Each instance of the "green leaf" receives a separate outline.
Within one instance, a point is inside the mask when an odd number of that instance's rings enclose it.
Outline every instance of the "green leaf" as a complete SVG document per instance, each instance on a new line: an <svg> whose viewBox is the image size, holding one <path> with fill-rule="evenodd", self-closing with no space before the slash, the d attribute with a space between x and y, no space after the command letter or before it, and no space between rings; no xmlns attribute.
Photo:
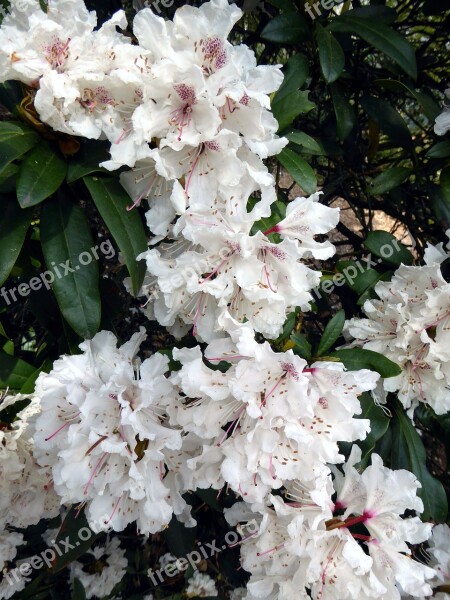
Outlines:
<svg viewBox="0 0 450 600"><path fill-rule="evenodd" d="M340 83L335 82L330 86L332 99L337 125L337 133L339 140L346 140L356 125L356 116L353 108L347 98Z"/></svg>
<svg viewBox="0 0 450 600"><path fill-rule="evenodd" d="M32 219L33 210L23 210L15 201L5 203L3 207L3 213L0 222L0 286L4 283L10 274L14 266L22 248L24 241Z"/></svg>
<svg viewBox="0 0 450 600"><path fill-rule="evenodd" d="M41 241L44 255L48 270L54 274L53 288L58 304L65 319L74 331L83 338L88 339L92 338L99 329L101 317L101 305L99 287L99 269L93 253L94 243L88 222L82 209L65 198L62 197L42 205L41 220ZM87 260L85 255L90 255L91 261L87 264L83 265Z"/></svg>
<svg viewBox="0 0 450 600"><path fill-rule="evenodd" d="M17 175L19 170L18 166L12 163L8 163L3 169L0 173L0 193L3 194L15 192Z"/></svg>
<svg viewBox="0 0 450 600"><path fill-rule="evenodd" d="M33 374L36 370L36 368L17 357L11 356L3 352L0 352L0 388L10 388L12 391L19 392L27 381Z"/></svg>
<svg viewBox="0 0 450 600"><path fill-rule="evenodd" d="M325 29L317 22L315 26L316 28L316 36L318 48L320 65L324 78L327 83L331 83L337 80L341 74L345 65L345 56L342 48L331 32Z"/></svg>
<svg viewBox="0 0 450 600"><path fill-rule="evenodd" d="M188 528L181 523L174 515L171 520L169 525L163 532L165 540L170 551L177 557L184 557L191 551L194 546L197 531L197 527Z"/></svg>
<svg viewBox="0 0 450 600"><path fill-rule="evenodd" d="M413 170L408 168L399 166L400 167L393 167L377 176L369 185L369 193L372 195L382 194L394 189L403 183L413 172Z"/></svg>
<svg viewBox="0 0 450 600"><path fill-rule="evenodd" d="M148 248L144 226L137 210L128 211L129 197L117 180L109 178L99 178L91 176L83 179L99 212L120 249L131 278L133 293L137 295L141 287L146 271L145 261L137 261L136 257Z"/></svg>
<svg viewBox="0 0 450 600"><path fill-rule="evenodd" d="M326 326L319 344L316 355L319 356L324 355L334 344L341 334L344 326L345 320L345 310L339 310L333 317Z"/></svg>
<svg viewBox="0 0 450 600"><path fill-rule="evenodd" d="M377 20L355 16L351 12L341 15L333 19L329 26L330 30L353 34L358 36L390 58L400 66L406 74L413 79L417 79L417 68L416 59L413 46L408 42L404 36Z"/></svg>
<svg viewBox="0 0 450 600"><path fill-rule="evenodd" d="M288 61L285 69L283 82L273 98L272 105L273 105L300 88L304 85L309 75L309 65L307 57L303 54L299 53L292 56Z"/></svg>
<svg viewBox="0 0 450 600"><path fill-rule="evenodd" d="M375 447L376 443L386 432L389 426L390 420L383 410L381 406L377 405L370 393L365 392L360 396L360 400L362 411L360 415L357 415L357 418L366 419L370 419L370 431L365 439L362 441L357 442L362 452L362 460L361 462L365 460Z"/></svg>
<svg viewBox="0 0 450 600"><path fill-rule="evenodd" d="M284 148L277 156L279 162L283 165L293 178L307 194L311 194L315 192L317 187L317 180L314 171L307 162L296 153L288 148Z"/></svg>
<svg viewBox="0 0 450 600"><path fill-rule="evenodd" d="M415 100L417 100L422 107L427 118L433 123L435 119L440 113L441 109L436 100L427 94L420 91L417 91L403 83L397 80L387 79L380 79L373 82L385 89L403 94L405 91L411 95Z"/></svg>
<svg viewBox="0 0 450 600"><path fill-rule="evenodd" d="M39 142L40 138L34 131L24 126L18 122L0 122L0 173L4 167L27 152Z"/></svg>
<svg viewBox="0 0 450 600"><path fill-rule="evenodd" d="M331 356L339 358L344 364L347 369L351 371L362 369L368 369L379 373L384 378L394 377L401 373L401 369L399 365L391 361L381 354L373 351L359 348L352 349L341 349L334 352Z"/></svg>
<svg viewBox="0 0 450 600"><path fill-rule="evenodd" d="M413 472L423 486L417 491L424 504L424 510L421 517L424 521L432 520L436 522L445 522L448 514L448 505L445 491L441 482L434 478L426 467L426 452L421 438L399 401L395 399L393 406L396 418L392 424L393 434L393 439L391 455L392 468L405 468Z"/></svg>
<svg viewBox="0 0 450 600"><path fill-rule="evenodd" d="M107 161L110 157L106 147L103 143L92 140L87 140L82 145L80 150L70 162L68 167L67 178L67 183L72 183L81 178L96 172L108 172L107 170L99 166L102 162Z"/></svg>
<svg viewBox="0 0 450 600"><path fill-rule="evenodd" d="M310 359L312 355L312 347L310 343L304 335L295 333L290 336L290 338L295 345L294 351L300 356L306 360Z"/></svg>
<svg viewBox="0 0 450 600"><path fill-rule="evenodd" d="M320 155L326 155L326 151L320 141L318 141L312 137L303 132L296 130L294 130L284 136L291 142L296 144L301 147L302 152L309 154Z"/></svg>
<svg viewBox="0 0 450 600"><path fill-rule="evenodd" d="M450 194L446 187L439 185L430 184L428 188L431 201L431 206L434 213L444 229L447 230L450 226Z"/></svg>
<svg viewBox="0 0 450 600"><path fill-rule="evenodd" d="M401 116L387 101L372 97L366 96L360 101L365 111L369 116L391 140L395 144L411 150L413 146L411 134L405 121Z"/></svg>
<svg viewBox="0 0 450 600"><path fill-rule="evenodd" d="M298 44L302 43L309 32L309 28L305 19L297 12L292 11L292 12L283 13L270 20L261 33L261 37L266 40L272 42L284 44L288 43Z"/></svg>
<svg viewBox="0 0 450 600"><path fill-rule="evenodd" d="M301 114L305 114L311 111L316 106L308 98L310 91L295 91L273 104L272 111L279 124L279 131L283 130L292 124L295 118Z"/></svg>
<svg viewBox="0 0 450 600"><path fill-rule="evenodd" d="M426 155L428 158L435 159L446 158L450 157L450 141L446 141L440 142L434 145L427 151Z"/></svg>
<svg viewBox="0 0 450 600"><path fill-rule="evenodd" d="M412 265L414 261L414 257L408 249L391 234L385 231L371 231L364 242L364 244L369 251L379 257L385 262L398 266L402 264L408 265Z"/></svg>
<svg viewBox="0 0 450 600"><path fill-rule="evenodd" d="M30 152L21 165L18 177L17 186L17 198L23 209L38 204L53 194L61 185L65 178L67 170L67 163L48 143L42 142Z"/></svg>
<svg viewBox="0 0 450 600"><path fill-rule="evenodd" d="M68 511L55 540L55 547L64 551L60 553L56 551L57 557L53 560L51 569L52 573L57 573L74 561L87 552L101 533L94 533L89 526L84 511L80 511L77 506L73 506Z"/></svg>
<svg viewBox="0 0 450 600"><path fill-rule="evenodd" d="M71 600L86 600L86 595L84 587L80 580L77 578L75 578L72 583L73 589Z"/></svg>

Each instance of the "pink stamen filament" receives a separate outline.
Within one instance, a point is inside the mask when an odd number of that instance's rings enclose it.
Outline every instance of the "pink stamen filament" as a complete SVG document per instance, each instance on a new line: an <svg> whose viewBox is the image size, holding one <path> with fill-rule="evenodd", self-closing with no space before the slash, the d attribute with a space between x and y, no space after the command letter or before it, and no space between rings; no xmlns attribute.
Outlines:
<svg viewBox="0 0 450 600"><path fill-rule="evenodd" d="M276 546L275 546L271 549L267 550L263 552L259 552L258 551L257 556L263 556L267 554L275 552L284 547L285 544L284 543Z"/></svg>
<svg viewBox="0 0 450 600"><path fill-rule="evenodd" d="M95 466L87 484L84 491L84 495L87 495L88 491L88 489L100 467L102 464L105 458L108 454L105 452L100 458L96 465Z"/></svg>
<svg viewBox="0 0 450 600"><path fill-rule="evenodd" d="M49 441L54 437L66 427L69 425L70 425L70 421L71 421L78 417L80 413L76 413L78 414L74 417L73 417L67 421L60 427L51 435L47 438L45 438L45 441Z"/></svg>
<svg viewBox="0 0 450 600"><path fill-rule="evenodd" d="M280 231L282 229L280 229L278 224L275 225L267 230L262 234L267 235L268 235L272 233L276 233Z"/></svg>
<svg viewBox="0 0 450 600"><path fill-rule="evenodd" d="M115 513L116 512L120 502L122 498L122 496L120 496L115 505L112 513L108 520L105 524L105 525L109 524L113 517L114 517Z"/></svg>

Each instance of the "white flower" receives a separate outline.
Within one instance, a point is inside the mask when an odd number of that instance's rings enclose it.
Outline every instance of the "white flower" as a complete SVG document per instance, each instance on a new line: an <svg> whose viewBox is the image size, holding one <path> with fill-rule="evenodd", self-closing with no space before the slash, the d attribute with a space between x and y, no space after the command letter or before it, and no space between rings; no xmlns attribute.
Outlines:
<svg viewBox="0 0 450 600"><path fill-rule="evenodd" d="M125 550L120 547L120 543L118 537L113 537L103 546L98 546L87 551L86 555L90 555L94 557L93 564L89 565L85 565L77 561L71 562L70 573L71 581L78 579L84 587L85 593L88 599L95 597L102 598L110 595L115 586L120 583L126 573L128 562L125 556Z"/></svg>
<svg viewBox="0 0 450 600"><path fill-rule="evenodd" d="M341 600L367 598L398 600L402 591L421 598L432 593L429 581L435 574L432 569L412 559L408 542L412 544L421 543L430 536L431 526L420 522L417 517L402 518L406 509L421 509L422 505L415 495L419 484L411 473L386 469L377 455L373 455L373 464L361 475L353 466L362 456L356 445L342 474L333 483L338 497L333 501L333 485L330 477L319 479L313 484L292 483L287 486L286 500L279 496L271 496L272 508L264 508L259 534L248 539L241 546L243 567L251 573L248 598L295 598L294 589L302 598L311 597L315 600Z"/></svg>
<svg viewBox="0 0 450 600"><path fill-rule="evenodd" d="M429 542L428 554L430 558L427 564L436 570L436 578L432 583L435 593L434 597L438 597L442 600L447 600L447 596L450 596L449 588L450 584L450 527L444 523L433 527L432 533Z"/></svg>
<svg viewBox="0 0 450 600"><path fill-rule="evenodd" d="M437 135L445 135L450 128L450 109L446 108L435 120L434 130ZM450 99L450 89L448 89L444 92L448 99Z"/></svg>
<svg viewBox="0 0 450 600"><path fill-rule="evenodd" d="M34 401L27 408L18 413L17 418L11 425L0 423L0 524L3 528L7 524L19 527L26 527L37 524L42 518L51 518L59 514L59 500L55 493L51 483L48 470L39 466L33 457L33 441L28 423L31 416L38 409ZM14 396L8 396L0 402L0 411L28 397L20 395Z"/></svg>
<svg viewBox="0 0 450 600"><path fill-rule="evenodd" d="M164 483L165 469L164 450L175 450L181 447L181 434L169 427L165 415L165 406L178 394L164 373L168 370L168 359L157 353L140 364L136 354L144 336L142 330L120 348L116 348L117 340L112 333L102 332L80 345L83 355L66 356L56 361L50 374L42 374L37 382L36 395L40 399L41 409L35 424L35 454L39 463L51 469L55 488L64 504L87 502L87 516L92 527L96 530L112 527L120 531L130 522L137 521L137 527L144 534L154 533L164 527L171 519L173 508L169 500L170 491Z"/></svg>
<svg viewBox="0 0 450 600"><path fill-rule="evenodd" d="M448 324L450 320L450 285L443 278L440 267L443 252L443 248L428 248L427 259L430 263L423 266L400 266L390 282L380 282L374 287L379 299L367 300L363 308L367 319L354 318L347 322L344 331L348 340L355 339L352 344L381 353L400 365L403 374L383 381L385 392L397 392L401 402L411 416L420 401L429 404L437 414L444 414L450 410L450 389L445 383L450 375L450 337Z"/></svg>
<svg viewBox="0 0 450 600"><path fill-rule="evenodd" d="M19 571L19 564L13 560L17 557L17 548L25 543L22 534L4 530L0 532L0 567L2 571L2 576L0 579L0 600L9 599L17 592L22 591L30 580L28 577L24 577Z"/></svg>
<svg viewBox="0 0 450 600"><path fill-rule="evenodd" d="M367 371L345 372L342 364L319 362L308 368L306 362L291 352L274 352L268 343L259 344L249 338L245 327L241 340L237 342L233 366L225 373L214 370L205 365L199 348L174 350L174 358L182 363L182 369L171 376L186 396L184 402L177 401L167 409L172 423L202 438L223 455L220 468L224 480L248 501L261 503L271 488L279 488L288 480L299 479L311 481L322 474L326 463L337 463L343 460L337 445L338 441L352 441L365 438L369 427L368 421L353 417L362 411L357 396L374 387L378 378L377 374ZM223 355L217 352L222 345L219 341L206 350L206 355L211 362L230 361L233 355L227 348Z"/></svg>
<svg viewBox="0 0 450 600"><path fill-rule="evenodd" d="M188 585L186 589L186 594L188 598L195 597L214 597L218 596L218 591L215 584L215 581L207 574L200 573L199 571L195 571L194 575L187 581Z"/></svg>

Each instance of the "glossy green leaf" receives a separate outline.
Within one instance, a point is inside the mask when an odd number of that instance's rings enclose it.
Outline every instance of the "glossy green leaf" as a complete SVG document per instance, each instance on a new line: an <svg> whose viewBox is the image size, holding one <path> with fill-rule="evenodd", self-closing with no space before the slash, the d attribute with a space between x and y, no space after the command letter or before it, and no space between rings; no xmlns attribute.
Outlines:
<svg viewBox="0 0 450 600"><path fill-rule="evenodd" d="M21 359L2 352L0 352L0 389L10 388L10 391L19 392L36 370L36 368Z"/></svg>
<svg viewBox="0 0 450 600"><path fill-rule="evenodd" d="M379 231L373 231L369 233L364 243L364 244L369 251L379 257L385 262L398 266L402 264L409 265L413 264L414 258L410 251L390 233L381 230Z"/></svg>
<svg viewBox="0 0 450 600"><path fill-rule="evenodd" d="M296 153L288 148L284 148L277 156L278 160L285 168L305 192L307 194L311 194L315 192L317 187L317 179L314 171L307 162Z"/></svg>
<svg viewBox="0 0 450 600"><path fill-rule="evenodd" d="M417 100L422 107L425 114L430 121L434 122L435 118L441 112L441 108L434 98L423 92L416 90L402 82L390 79L380 79L373 82L386 89L404 94L406 92L416 100Z"/></svg>
<svg viewBox="0 0 450 600"><path fill-rule="evenodd" d="M312 355L312 347L310 343L307 339L303 334L293 333L290 338L295 345L294 352L306 360L310 359Z"/></svg>
<svg viewBox="0 0 450 600"><path fill-rule="evenodd" d="M4 202L2 217L0 220L0 286L4 283L10 274L14 266L22 248L24 241L32 219L32 210L22 210L16 201Z"/></svg>
<svg viewBox="0 0 450 600"><path fill-rule="evenodd" d="M371 195L376 195L385 193L399 186L413 173L412 169L398 166L400 167L393 167L377 176L371 183L368 188Z"/></svg>
<svg viewBox="0 0 450 600"><path fill-rule="evenodd" d="M96 334L99 329L101 317L101 305L99 287L99 271L98 264L93 253L94 241L85 215L82 209L65 198L61 197L56 200L42 204L41 221L41 243L48 271L53 272L54 280L52 285L58 304L65 319L74 331L83 338L90 339Z"/></svg>
<svg viewBox="0 0 450 600"><path fill-rule="evenodd" d="M326 82L331 83L337 80L343 71L345 64L345 56L341 46L331 32L324 28L317 22L315 26L316 28L316 37L320 64L322 73Z"/></svg>
<svg viewBox="0 0 450 600"><path fill-rule="evenodd" d="M401 369L399 365L391 361L381 354L373 351L359 348L354 348L352 349L341 349L334 352L331 356L339 358L344 364L347 369L351 371L362 369L368 369L379 373L382 377L387 378L396 376L401 373Z"/></svg>
<svg viewBox="0 0 450 600"><path fill-rule="evenodd" d="M407 75L414 79L417 79L417 64L414 49L404 36L382 23L374 19L355 16L350 12L336 17L329 25L329 30L353 34L358 36L390 58L400 66Z"/></svg>
<svg viewBox="0 0 450 600"><path fill-rule="evenodd" d="M15 160L23 155L36 145L40 139L38 135L32 130L18 122L0 122L0 174L6 165Z"/></svg>
<svg viewBox="0 0 450 600"><path fill-rule="evenodd" d="M17 198L23 209L38 204L53 194L61 185L65 178L67 170L67 162L60 156L58 152L45 142L42 142L30 152L20 166L17 183Z"/></svg>
<svg viewBox="0 0 450 600"><path fill-rule="evenodd" d="M388 101L366 96L361 101L363 108L369 116L391 140L396 145L412 150L412 138L408 126L403 118L392 106Z"/></svg>
<svg viewBox="0 0 450 600"><path fill-rule="evenodd" d="M9 163L1 170L0 175L0 194L3 194L15 192L16 186L16 181L19 170L19 167L15 164Z"/></svg>
<svg viewBox="0 0 450 600"><path fill-rule="evenodd" d="M305 83L309 75L309 65L307 57L303 54L299 53L292 56L288 61L285 68L283 81L279 89L275 94L272 102L272 106L287 96L301 88Z"/></svg>
<svg viewBox="0 0 450 600"><path fill-rule="evenodd" d="M376 404L371 394L366 392L359 397L362 411L360 415L357 415L357 418L366 419L370 420L370 431L365 439L357 442L362 452L362 462L370 455L377 442L386 432L389 426L390 419L380 405Z"/></svg>
<svg viewBox="0 0 450 600"><path fill-rule="evenodd" d="M71 183L95 172L108 172L107 170L99 166L102 162L109 160L110 156L105 145L101 142L92 140L88 140L83 142L79 152L69 162L67 174L67 182Z"/></svg>
<svg viewBox="0 0 450 600"><path fill-rule="evenodd" d="M337 127L337 134L340 140L346 140L356 125L356 117L355 112L348 100L340 83L335 82L330 86L334 111L335 112Z"/></svg>
<svg viewBox="0 0 450 600"><path fill-rule="evenodd" d="M393 406L396 418L391 426L393 431L391 457L392 467L396 469L405 468L413 472L423 486L417 492L424 504L424 511L421 516L424 521L431 520L438 522L445 522L448 512L448 505L445 491L441 482L434 478L428 470L426 464L426 454L423 442L414 425L399 402L395 399Z"/></svg>
<svg viewBox="0 0 450 600"><path fill-rule="evenodd" d="M330 349L340 336L342 332L344 326L345 320L345 310L339 310L333 317L326 326L316 352L317 356L322 356Z"/></svg>
<svg viewBox="0 0 450 600"><path fill-rule="evenodd" d="M427 152L426 155L428 158L435 159L446 158L450 157L450 140L446 141L439 142L431 147Z"/></svg>
<svg viewBox="0 0 450 600"><path fill-rule="evenodd" d="M130 201L125 191L117 180L109 178L101 178L90 176L83 179L99 212L119 247L131 278L133 293L137 295L141 287L146 272L145 261L137 261L136 257L148 248L144 226L137 210L127 211Z"/></svg>
<svg viewBox="0 0 450 600"><path fill-rule="evenodd" d="M296 11L283 13L270 20L261 33L261 37L268 41L283 44L301 44L309 33L309 28L305 19Z"/></svg>
<svg viewBox="0 0 450 600"><path fill-rule="evenodd" d="M444 187L440 185L433 185L429 185L429 193L431 201L431 206L434 213L444 229L447 230L450 226L450 192Z"/></svg>
<svg viewBox="0 0 450 600"><path fill-rule="evenodd" d="M326 155L326 151L320 141L318 141L312 137L303 132L296 130L294 130L286 134L287 139L291 142L301 147L301 151L306 154L321 155Z"/></svg>
<svg viewBox="0 0 450 600"><path fill-rule="evenodd" d="M291 125L297 116L310 112L316 105L309 100L309 91L295 91L272 105L272 111L279 124L279 131L282 131Z"/></svg>

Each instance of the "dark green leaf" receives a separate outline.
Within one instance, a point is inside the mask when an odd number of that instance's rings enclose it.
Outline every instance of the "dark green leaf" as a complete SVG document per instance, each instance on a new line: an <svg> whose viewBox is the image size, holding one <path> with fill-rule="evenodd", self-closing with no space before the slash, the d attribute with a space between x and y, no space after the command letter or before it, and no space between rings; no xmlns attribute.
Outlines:
<svg viewBox="0 0 450 600"><path fill-rule="evenodd" d="M426 454L422 439L415 429L414 425L399 402L395 400L393 405L396 418L392 424L393 436L391 459L393 468L406 468L414 473L423 486L417 491L424 504L423 521L432 520L436 522L445 522L447 517L448 509L446 494L442 484L430 474L426 466Z"/></svg>
<svg viewBox="0 0 450 600"><path fill-rule="evenodd" d="M81 208L71 202L66 198L62 198L42 204L41 223L41 242L48 271L55 273L55 264L58 271L54 278L53 289L63 316L75 332L82 337L90 339L96 334L100 326L101 314L101 307L99 287L99 269L93 253L94 243L88 222ZM91 256L88 264L87 255Z"/></svg>
<svg viewBox="0 0 450 600"><path fill-rule="evenodd" d="M279 162L283 165L293 178L307 194L311 194L315 192L317 187L317 180L314 171L307 162L296 153L288 148L284 148L277 156Z"/></svg>
<svg viewBox="0 0 450 600"><path fill-rule="evenodd" d="M290 339L294 342L295 346L295 352L300 356L306 360L310 359L312 355L312 347L311 345L304 335L295 333L292 334Z"/></svg>
<svg viewBox="0 0 450 600"><path fill-rule="evenodd" d="M0 173L4 167L27 152L39 142L40 138L34 131L17 122L0 122Z"/></svg>
<svg viewBox="0 0 450 600"><path fill-rule="evenodd" d="M177 557L184 557L193 549L197 531L197 527L188 528L183 525L174 515L171 520L169 525L163 532L169 550Z"/></svg>
<svg viewBox="0 0 450 600"><path fill-rule="evenodd" d="M373 231L369 233L364 243L364 244L369 251L379 257L385 262L398 266L402 264L409 265L413 264L414 258L410 251L390 233L381 230L379 231Z"/></svg>
<svg viewBox="0 0 450 600"><path fill-rule="evenodd" d="M318 48L320 65L324 78L327 83L331 83L337 80L343 71L345 64L345 55L340 45L331 32L325 29L317 21L316 26L316 36Z"/></svg>
<svg viewBox="0 0 450 600"><path fill-rule="evenodd" d="M429 158L435 159L446 158L450 157L450 141L446 141L440 142L434 145L427 151L426 156Z"/></svg>
<svg viewBox="0 0 450 600"><path fill-rule="evenodd" d="M122 253L124 261L128 269L131 278L133 293L137 295L141 287L146 272L145 261L137 261L136 257L147 249L147 239L143 223L137 210L127 211L130 201L128 196L118 181L110 178L99 178L91 176L83 178L96 206Z"/></svg>
<svg viewBox="0 0 450 600"><path fill-rule="evenodd" d="M405 121L401 116L387 101L372 97L364 97L361 102L364 109L369 116L391 140L394 144L412 150L412 141L411 134Z"/></svg>
<svg viewBox="0 0 450 600"><path fill-rule="evenodd" d="M19 170L18 166L12 163L8 163L3 169L0 173L0 193L3 194L15 192L17 175Z"/></svg>
<svg viewBox="0 0 450 600"><path fill-rule="evenodd" d="M337 134L340 140L346 140L355 126L356 122L356 117L354 109L350 104L340 84L335 82L330 86L334 111L335 113L337 125Z"/></svg>
<svg viewBox="0 0 450 600"><path fill-rule="evenodd" d="M345 310L339 310L333 317L326 326L319 344L316 355L320 356L326 353L334 344L341 334L344 326L345 320Z"/></svg>
<svg viewBox="0 0 450 600"><path fill-rule="evenodd" d="M352 349L341 349L334 352L331 356L339 358L344 364L347 369L351 371L362 369L367 369L378 372L383 378L395 377L401 373L401 369L399 365L391 361L381 354L376 352L359 348L354 348Z"/></svg>
<svg viewBox="0 0 450 600"><path fill-rule="evenodd" d="M347 33L351 33L360 37L390 58L400 66L407 75L414 79L417 79L417 67L414 49L404 36L377 20L353 15L349 12L333 19L329 26L332 31L337 31Z"/></svg>
<svg viewBox="0 0 450 600"><path fill-rule="evenodd" d="M380 79L375 81L376 84L386 89L404 94L405 91L410 94L413 98L417 100L424 110L424 113L430 121L434 122L435 118L441 111L440 107L436 100L426 93L416 90L399 81L390 79Z"/></svg>
<svg viewBox="0 0 450 600"><path fill-rule="evenodd" d="M95 541L101 534L93 532L89 527L84 511L80 511L78 507L73 506L68 511L55 540L55 546L61 549L69 548L68 550L61 553L61 555L57 554L56 558L52 561L52 572L57 573L84 554L86 553Z"/></svg>
<svg viewBox="0 0 450 600"><path fill-rule="evenodd" d="M14 266L22 248L24 241L32 219L32 210L22 210L15 201L6 203L3 208L3 213L0 222L0 286L4 283L10 274Z"/></svg>
<svg viewBox="0 0 450 600"><path fill-rule="evenodd" d="M306 81L309 75L309 66L307 57L303 54L299 53L294 55L288 60L284 74L284 78L282 84L276 93L273 100L272 105L273 105L280 101L287 96L301 88Z"/></svg>
<svg viewBox="0 0 450 600"><path fill-rule="evenodd" d="M99 166L102 162L107 161L110 157L106 148L105 145L98 141L88 140L83 143L80 150L70 162L68 167L67 178L67 183L72 183L81 178L96 172L107 172L107 170Z"/></svg>
<svg viewBox="0 0 450 600"><path fill-rule="evenodd" d="M431 205L434 213L445 230L450 229L450 193L446 188L440 185L433 185L429 185L429 193L431 200Z"/></svg>
<svg viewBox="0 0 450 600"><path fill-rule="evenodd" d="M10 388L11 390L19 392L27 381L33 374L36 370L36 368L17 357L11 356L3 352L0 352L0 388Z"/></svg>
<svg viewBox="0 0 450 600"><path fill-rule="evenodd" d="M279 130L281 131L291 125L296 117L301 114L305 114L311 111L316 106L308 99L309 91L295 91L273 104L272 109L273 113L279 124Z"/></svg>
<svg viewBox="0 0 450 600"><path fill-rule="evenodd" d="M85 590L82 583L81 583L79 579L75 578L72 583L73 589L71 600L86 600L86 595Z"/></svg>
<svg viewBox="0 0 450 600"><path fill-rule="evenodd" d="M412 174L413 170L405 167L393 167L379 175L372 181L369 187L369 193L373 195L383 194L397 187L407 179Z"/></svg>
<svg viewBox="0 0 450 600"><path fill-rule="evenodd" d="M322 155L326 155L326 151L320 141L318 141L312 137L303 132L296 130L294 130L287 134L286 135L287 139L291 142L296 144L301 147L302 152L306 154Z"/></svg>
<svg viewBox="0 0 450 600"><path fill-rule="evenodd" d="M302 43L309 32L308 24L304 18L297 12L287 12L277 16L268 23L261 33L261 37L268 41L284 44L287 43Z"/></svg>
<svg viewBox="0 0 450 600"><path fill-rule="evenodd" d="M29 153L21 165L18 177L17 186L17 198L23 209L38 204L53 194L60 186L65 178L67 170L67 163L48 143L42 142Z"/></svg>
<svg viewBox="0 0 450 600"><path fill-rule="evenodd" d="M374 448L377 442L386 432L389 426L390 419L385 413L381 406L377 405L370 393L365 392L360 397L362 412L357 418L366 419L370 419L370 431L367 436L363 441L357 442L362 451L362 461L367 458Z"/></svg>
<svg viewBox="0 0 450 600"><path fill-rule="evenodd" d="M396 11L392 8L382 5L371 5L369 6L365 6L353 8L352 10L344 14L349 15L356 17L361 17L367 19L375 19L377 22L381 22L389 25L394 23L396 19Z"/></svg>

